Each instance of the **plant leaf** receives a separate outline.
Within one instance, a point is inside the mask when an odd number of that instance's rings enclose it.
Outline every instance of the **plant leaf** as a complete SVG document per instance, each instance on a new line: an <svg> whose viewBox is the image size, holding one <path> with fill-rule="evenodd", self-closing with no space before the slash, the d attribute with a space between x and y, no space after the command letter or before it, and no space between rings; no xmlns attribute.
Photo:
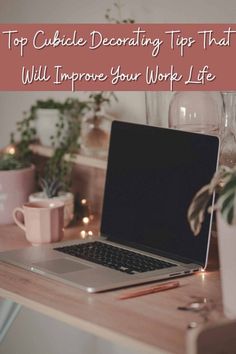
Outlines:
<svg viewBox="0 0 236 354"><path fill-rule="evenodd" d="M201 226L205 218L205 215L208 204L212 194L210 190L210 185L206 185L199 190L193 199L189 207L187 215L191 230L192 230L195 236L197 236L201 230Z"/></svg>
<svg viewBox="0 0 236 354"><path fill-rule="evenodd" d="M234 210L236 195L236 175L233 173L225 184L220 193L219 198L219 202L221 213L223 217L226 221L227 223L232 224L234 215Z"/></svg>

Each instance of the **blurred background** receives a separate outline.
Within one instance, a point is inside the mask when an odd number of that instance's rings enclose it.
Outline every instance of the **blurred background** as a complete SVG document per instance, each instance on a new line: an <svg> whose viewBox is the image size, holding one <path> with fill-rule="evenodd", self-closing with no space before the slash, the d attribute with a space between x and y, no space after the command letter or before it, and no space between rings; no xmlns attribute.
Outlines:
<svg viewBox="0 0 236 354"><path fill-rule="evenodd" d="M223 1L219 0L200 0L196 1L186 0L119 0L120 11L113 4L118 1L99 0L68 0L64 2L57 0L43 0L39 1L31 0L0 0L0 23L109 23L105 16L110 9L110 17L118 19L132 19L138 23L233 23L235 20L235 0L229 0ZM14 130L16 121L22 120L23 111L27 111L34 102L38 99L46 99L51 97L57 100L64 100L68 97L83 97L83 93L59 92L0 92L0 148L4 147L9 141L10 132ZM120 101L112 103L111 110L114 117L123 120L145 123L145 98L143 92L118 92L117 96Z"/></svg>
<svg viewBox="0 0 236 354"><path fill-rule="evenodd" d="M108 23L106 16L108 9L111 17L126 19L132 19L137 23L235 23L235 0L164 0L121 0L118 13L113 1L105 0L69 0L65 1L53 0L0 0L0 23ZM99 353L106 354L131 353L131 351L116 344L95 337L39 314L31 310L23 309L0 347L0 354L43 354L52 354ZM65 101L66 97L83 98L85 94L80 92L73 93L69 92L0 92L0 149L8 144L11 132L15 130L16 122L22 119L24 110L26 112L38 100L45 100L49 98L60 101ZM109 109L114 118L122 120L140 123L146 123L145 92L117 92L118 101L113 100Z"/></svg>

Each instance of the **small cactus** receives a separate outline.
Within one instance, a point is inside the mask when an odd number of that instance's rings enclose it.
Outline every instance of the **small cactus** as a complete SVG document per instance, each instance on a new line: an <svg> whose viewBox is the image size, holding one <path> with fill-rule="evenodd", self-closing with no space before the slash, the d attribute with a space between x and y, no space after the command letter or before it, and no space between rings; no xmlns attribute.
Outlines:
<svg viewBox="0 0 236 354"><path fill-rule="evenodd" d="M39 182L40 185L44 193L48 198L52 198L58 195L59 192L62 188L63 187L61 181L57 179L49 179L41 178Z"/></svg>

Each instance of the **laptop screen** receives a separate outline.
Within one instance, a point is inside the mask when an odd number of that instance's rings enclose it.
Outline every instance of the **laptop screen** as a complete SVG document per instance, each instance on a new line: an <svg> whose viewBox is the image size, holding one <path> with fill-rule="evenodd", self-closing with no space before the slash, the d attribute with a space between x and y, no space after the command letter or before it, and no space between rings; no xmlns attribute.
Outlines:
<svg viewBox="0 0 236 354"><path fill-rule="evenodd" d="M203 185L209 182L216 169L218 156L218 138L212 136L122 122L113 122L110 144L101 229L101 234L111 241L133 246L137 248L172 258L204 265L206 260L208 244L210 222L211 216L207 215L201 232L198 237L194 236L190 229L187 219L187 210L194 195Z"/></svg>

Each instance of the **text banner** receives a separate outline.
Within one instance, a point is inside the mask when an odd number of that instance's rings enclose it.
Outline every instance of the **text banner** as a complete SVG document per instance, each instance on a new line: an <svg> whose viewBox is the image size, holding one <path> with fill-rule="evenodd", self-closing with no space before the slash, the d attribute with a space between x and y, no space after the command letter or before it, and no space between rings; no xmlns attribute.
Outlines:
<svg viewBox="0 0 236 354"><path fill-rule="evenodd" d="M0 52L1 56L0 75L0 91L98 91L141 90L149 91L168 90L236 90L236 24L100 24L1 24L0 29Z"/></svg>

